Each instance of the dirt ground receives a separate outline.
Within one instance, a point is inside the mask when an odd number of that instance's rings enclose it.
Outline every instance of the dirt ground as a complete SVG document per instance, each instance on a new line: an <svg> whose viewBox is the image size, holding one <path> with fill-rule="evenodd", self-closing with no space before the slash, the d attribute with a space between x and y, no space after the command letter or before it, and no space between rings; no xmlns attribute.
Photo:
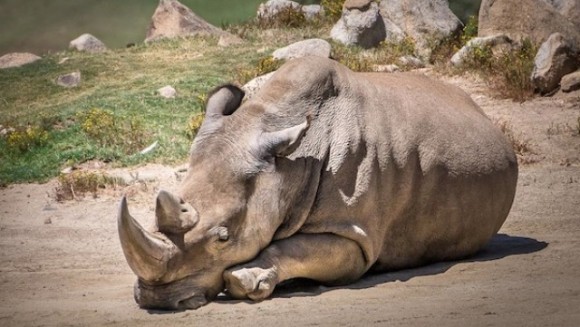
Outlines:
<svg viewBox="0 0 580 327"><path fill-rule="evenodd" d="M501 231L480 254L467 260L439 263L420 268L369 276L348 287L330 288L309 284L300 284L277 291L271 299L258 303L232 300L224 297L195 311L173 312L139 310L133 299L133 285L135 278L124 259L116 231L116 213L120 195L128 192L133 215L143 220L152 219L155 192L160 188L175 189L181 175L176 168L151 165L131 170L138 171L142 182L93 197L59 203L52 198L56 183L15 185L0 190L0 326L218 326L358 326L379 325L408 326L580 326L580 138L578 134L580 111L580 93L535 99L522 104L490 98L482 83L467 78L445 78L448 82L462 86L492 118L509 126L518 140L530 149L522 158L517 193L513 208ZM153 221L142 221L147 226Z"/></svg>

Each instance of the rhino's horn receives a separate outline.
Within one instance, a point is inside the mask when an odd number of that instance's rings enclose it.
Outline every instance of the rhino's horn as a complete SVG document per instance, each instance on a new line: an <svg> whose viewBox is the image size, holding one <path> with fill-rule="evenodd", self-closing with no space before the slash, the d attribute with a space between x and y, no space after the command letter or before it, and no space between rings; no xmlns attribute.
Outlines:
<svg viewBox="0 0 580 327"><path fill-rule="evenodd" d="M186 232L195 226L199 219L196 211L192 206L176 196L162 189L157 196L156 207L156 219L158 230L163 233L182 233Z"/></svg>
<svg viewBox="0 0 580 327"><path fill-rule="evenodd" d="M176 254L177 248L171 241L162 235L155 234L147 231L129 214L126 197L122 198L118 219L118 229L121 245L127 261L130 267L137 276L143 280L148 281L157 281L166 273L168 261Z"/></svg>

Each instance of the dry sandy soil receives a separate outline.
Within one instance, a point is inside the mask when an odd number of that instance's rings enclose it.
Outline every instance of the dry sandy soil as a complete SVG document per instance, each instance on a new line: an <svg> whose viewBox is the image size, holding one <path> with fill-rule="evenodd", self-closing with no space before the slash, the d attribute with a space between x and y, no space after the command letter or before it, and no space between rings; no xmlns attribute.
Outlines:
<svg viewBox="0 0 580 327"><path fill-rule="evenodd" d="M462 86L493 119L507 122L516 137L531 148L522 158L517 194L511 213L500 232L480 254L467 260L439 263L420 268L370 276L348 287L330 288L309 284L300 284L277 291L272 299L257 303L233 300L223 297L195 311L163 312L140 310L133 300L132 288L135 278L124 260L116 233L116 213L120 193L129 193L132 213L141 219L152 219L154 194L161 187L174 190L180 177L175 168L150 165L133 170L155 180L108 192L97 197L60 203L53 200L55 182L39 185L12 185L0 191L0 326L67 326L71 325L170 326L220 325L243 326L294 326L298 325L341 326L391 325L400 326L580 326L580 138L578 134L580 111L580 93L535 99L521 104L491 98L481 83L467 78L446 78L448 82Z"/></svg>

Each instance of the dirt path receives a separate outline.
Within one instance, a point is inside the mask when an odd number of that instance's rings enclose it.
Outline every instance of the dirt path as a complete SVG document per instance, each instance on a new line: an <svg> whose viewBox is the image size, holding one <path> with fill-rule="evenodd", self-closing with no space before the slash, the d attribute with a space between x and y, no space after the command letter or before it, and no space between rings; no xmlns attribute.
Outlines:
<svg viewBox="0 0 580 327"><path fill-rule="evenodd" d="M511 214L500 232L482 253L466 261L441 263L420 268L367 277L354 285L342 288L326 288L313 285L283 288L271 299L257 304L223 298L198 310L173 313L149 312L138 309L132 297L133 275L126 264L117 238L116 221L118 194L102 195L98 198L58 203L48 196L55 188L54 182L41 185L15 185L0 190L0 326L193 326L197 325L270 326L365 326L369 325L426 326L580 326L580 137L575 129L580 112L580 95L535 100L521 104L493 99L478 91L483 85L467 79L448 79L467 90L493 119L507 121L516 136L527 143L533 151L525 153L522 160L536 162L521 167L516 198ZM133 195L130 203L136 217L152 217L153 197L158 187L173 188L179 182L173 168L149 165L146 173L162 176L163 184L152 182L129 190Z"/></svg>

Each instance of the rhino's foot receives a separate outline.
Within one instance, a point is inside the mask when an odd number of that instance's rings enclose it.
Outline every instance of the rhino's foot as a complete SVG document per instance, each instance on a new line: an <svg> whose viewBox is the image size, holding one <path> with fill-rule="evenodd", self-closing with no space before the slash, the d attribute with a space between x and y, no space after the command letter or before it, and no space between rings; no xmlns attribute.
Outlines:
<svg viewBox="0 0 580 327"><path fill-rule="evenodd" d="M228 292L235 298L248 298L255 301L263 300L271 295L277 283L278 275L274 268L265 269L256 267L248 268L235 267L224 272L224 278Z"/></svg>

